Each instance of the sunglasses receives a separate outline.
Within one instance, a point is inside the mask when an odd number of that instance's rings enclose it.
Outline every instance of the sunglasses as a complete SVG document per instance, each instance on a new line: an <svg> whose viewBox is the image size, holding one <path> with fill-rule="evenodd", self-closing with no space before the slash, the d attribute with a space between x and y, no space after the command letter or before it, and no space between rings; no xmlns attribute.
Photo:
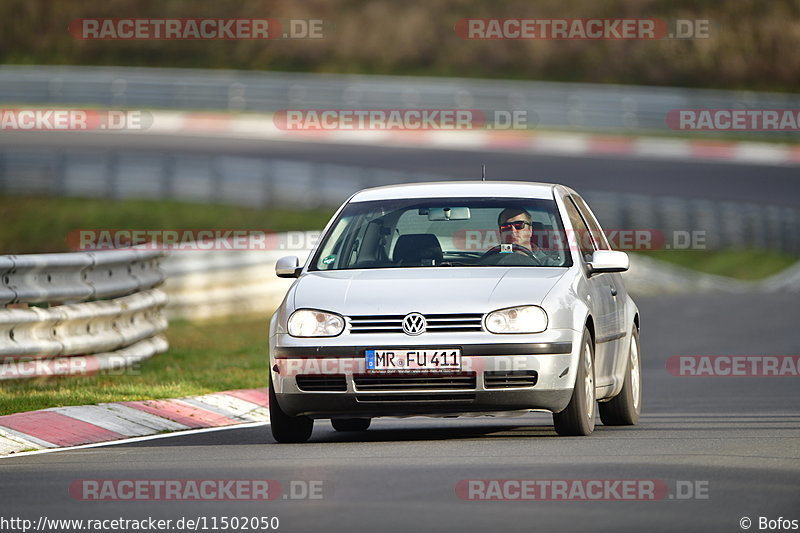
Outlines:
<svg viewBox="0 0 800 533"><path fill-rule="evenodd" d="M522 230L526 226L532 227L532 223L525 221L515 221L513 222L508 222L500 225L500 229L504 231L510 231L512 228L518 230Z"/></svg>

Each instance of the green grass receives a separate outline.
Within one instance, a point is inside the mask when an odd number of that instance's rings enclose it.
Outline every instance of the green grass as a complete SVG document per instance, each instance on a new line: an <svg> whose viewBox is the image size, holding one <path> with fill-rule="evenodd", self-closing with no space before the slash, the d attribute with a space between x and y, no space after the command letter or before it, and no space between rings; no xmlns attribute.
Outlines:
<svg viewBox="0 0 800 533"><path fill-rule="evenodd" d="M54 407L93 404L104 402L167 398L204 394L226 390L263 387L267 386L268 322L265 317L260 319L200 325L181 321L171 323L167 336L170 346L168 351L144 361L140 365L116 372L112 375L99 375L84 377L37 378L25 380L3 382L0 386L0 415Z"/></svg>
<svg viewBox="0 0 800 533"><path fill-rule="evenodd" d="M758 250L722 250L718 251L700 250L660 250L640 254L641 255L705 273L729 277L742 280L759 280L776 274L800 260L798 256L779 252Z"/></svg>
<svg viewBox="0 0 800 533"><path fill-rule="evenodd" d="M282 208L263 209L221 205L200 204L163 200L119 200L45 197L31 196L0 196L0 211L3 221L0 225L0 248L3 254L57 252L70 251L66 240L70 232L91 229L138 229L145 230L168 229L240 229L269 231L308 230L322 229L333 213L332 209L302 210Z"/></svg>

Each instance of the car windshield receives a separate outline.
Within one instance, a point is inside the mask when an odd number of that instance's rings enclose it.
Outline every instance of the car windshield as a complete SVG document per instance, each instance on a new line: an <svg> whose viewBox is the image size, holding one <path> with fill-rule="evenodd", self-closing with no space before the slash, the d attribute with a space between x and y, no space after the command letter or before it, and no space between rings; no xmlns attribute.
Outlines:
<svg viewBox="0 0 800 533"><path fill-rule="evenodd" d="M569 267L572 262L556 202L550 199L498 198L444 198L440 199L402 199L350 203L342 211L325 235L310 265L310 270L321 271L380 268L513 266L518 267Z"/></svg>

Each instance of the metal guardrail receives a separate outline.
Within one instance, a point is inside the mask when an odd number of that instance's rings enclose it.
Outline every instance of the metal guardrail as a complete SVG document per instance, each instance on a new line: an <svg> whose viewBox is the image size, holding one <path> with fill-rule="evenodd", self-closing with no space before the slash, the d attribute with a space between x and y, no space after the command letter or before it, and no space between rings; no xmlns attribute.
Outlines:
<svg viewBox="0 0 800 533"><path fill-rule="evenodd" d="M362 188L393 184L437 180L449 180L454 178L380 169L251 157L203 156L153 152L109 152L0 149L0 193L116 198L168 198L182 201L220 203L252 207L293 206L300 208L336 207L354 192ZM603 226L613 230L661 230L669 239L676 232L703 231L708 249L739 248L769 249L793 253L800 252L800 210L788 207L671 197L589 191L581 191L587 198Z"/></svg>
<svg viewBox="0 0 800 533"><path fill-rule="evenodd" d="M0 256L0 303L6 306L0 309L0 380L25 378L43 375L60 375L83 374L103 369L122 367L166 350L167 342L160 334L167 328L167 322L161 311L167 302L165 293L156 288L165 278L158 263L165 254L159 251L139 250L116 250L98 252ZM44 307L23 307L25 304L48 304Z"/></svg>
<svg viewBox="0 0 800 533"><path fill-rule="evenodd" d="M157 251L139 250L116 250L99 252L16 255L0 256L0 304L17 303L37 303L74 302L122 296L154 287L163 281L163 275L158 266L159 259L165 254Z"/></svg>
<svg viewBox="0 0 800 533"><path fill-rule="evenodd" d="M119 67L3 66L0 70L0 101L14 104L94 106L264 112L302 108L366 109L385 108L478 109L486 112L503 111L527 111L529 127L544 127L627 132L668 130L665 117L673 109L800 109L800 95L682 88L450 78L348 75ZM793 135L790 131L775 135Z"/></svg>

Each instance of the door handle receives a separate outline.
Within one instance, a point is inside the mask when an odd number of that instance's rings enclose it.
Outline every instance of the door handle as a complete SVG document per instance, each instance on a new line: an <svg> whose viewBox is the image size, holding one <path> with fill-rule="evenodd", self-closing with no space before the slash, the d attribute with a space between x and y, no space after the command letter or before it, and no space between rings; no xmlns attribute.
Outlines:
<svg viewBox="0 0 800 533"><path fill-rule="evenodd" d="M610 291L612 296L616 297L618 292L615 286L609 286Z"/></svg>

